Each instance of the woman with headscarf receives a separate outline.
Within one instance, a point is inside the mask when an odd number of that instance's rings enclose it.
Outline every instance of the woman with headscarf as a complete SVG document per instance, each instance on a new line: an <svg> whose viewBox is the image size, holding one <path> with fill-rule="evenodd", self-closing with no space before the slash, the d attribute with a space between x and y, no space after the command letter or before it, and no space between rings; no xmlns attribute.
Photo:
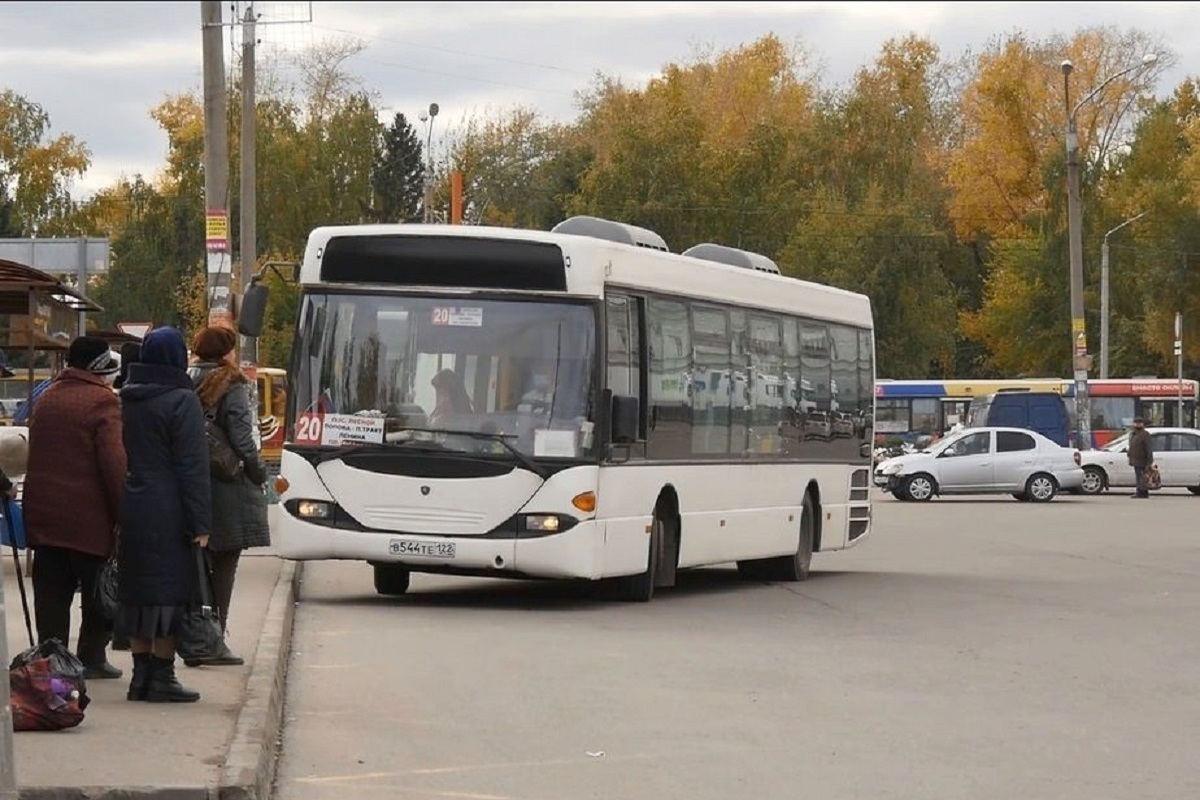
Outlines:
<svg viewBox="0 0 1200 800"><path fill-rule="evenodd" d="M211 555L214 598L222 626L226 628L238 564L243 549L270 546L265 486L267 473L254 437L254 417L251 407L250 380L240 368L236 353L237 333L226 327L210 326L203 329L194 337L192 350L198 361L189 371L202 407L224 434L244 468L230 481L212 480L213 523L208 546ZM223 646L221 651L202 659L186 659L187 666L214 665L240 665L244 660Z"/></svg>
<svg viewBox="0 0 1200 800"><path fill-rule="evenodd" d="M134 669L126 699L156 702L195 702L200 694L181 686L175 675L175 636L197 589L197 547L206 547L211 529L211 493L209 458L203 411L187 372L187 350L182 334L174 328L162 327L150 331L143 340L138 363L130 365L127 381L121 390L124 441L128 466L122 510L122 529L118 547L119 585L123 626L129 635Z"/></svg>

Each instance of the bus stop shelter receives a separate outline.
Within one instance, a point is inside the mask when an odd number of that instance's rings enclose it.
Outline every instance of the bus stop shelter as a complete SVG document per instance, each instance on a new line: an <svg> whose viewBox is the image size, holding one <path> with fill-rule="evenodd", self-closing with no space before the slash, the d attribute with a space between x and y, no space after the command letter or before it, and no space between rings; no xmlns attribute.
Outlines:
<svg viewBox="0 0 1200 800"><path fill-rule="evenodd" d="M20 352L25 352L29 383L27 400L33 396L36 357L43 352L59 356L65 355L71 341L82 333L83 314L104 310L79 290L65 284L54 276L17 262L0 259L0 348L10 357Z"/></svg>

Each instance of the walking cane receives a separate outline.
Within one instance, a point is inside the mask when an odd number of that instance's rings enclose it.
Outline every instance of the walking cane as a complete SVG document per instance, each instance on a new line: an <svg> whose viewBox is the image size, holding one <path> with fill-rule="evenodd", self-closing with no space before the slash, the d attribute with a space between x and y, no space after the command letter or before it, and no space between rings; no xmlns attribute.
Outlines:
<svg viewBox="0 0 1200 800"><path fill-rule="evenodd" d="M4 517L14 562L25 623L31 647L36 646L31 617L23 574L21 566L13 517L13 500L5 495L4 500Z"/></svg>

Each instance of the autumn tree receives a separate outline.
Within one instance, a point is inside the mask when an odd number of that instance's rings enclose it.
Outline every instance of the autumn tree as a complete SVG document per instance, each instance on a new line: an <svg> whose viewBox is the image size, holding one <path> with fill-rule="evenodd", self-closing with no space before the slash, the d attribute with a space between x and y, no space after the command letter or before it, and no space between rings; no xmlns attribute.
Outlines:
<svg viewBox="0 0 1200 800"><path fill-rule="evenodd" d="M803 183L803 167L808 161L802 134L814 125L816 80L806 72L806 53L770 35L738 49L698 55L691 63L668 65L642 89L632 89L611 78L602 78L584 97L579 129L594 154L568 207L572 213L587 213L642 225L660 233L674 250L707 240L774 255L783 244L798 214L796 188Z"/></svg>
<svg viewBox="0 0 1200 800"><path fill-rule="evenodd" d="M471 118L448 135L448 165L464 174L464 218L471 223L548 229L567 216L566 203L579 189L580 176L590 162L591 151L574 127L547 123L532 109L517 107L505 113ZM445 176L439 177L439 195L444 194Z"/></svg>
<svg viewBox="0 0 1200 800"><path fill-rule="evenodd" d="M815 202L811 213L796 226L778 261L784 273L864 293L871 298L876 331L878 375L897 378L916 378L941 374L953 363L955 295L939 265L946 250L952 247L945 234L901 204L886 199L886 191L876 187L852 208L844 199L831 194Z"/></svg>
<svg viewBox="0 0 1200 800"><path fill-rule="evenodd" d="M21 236L71 234L80 233L70 222L76 206L71 191L72 182L83 175L90 165L90 154L84 145L69 133L51 137L49 114L40 106L7 88L0 92L0 222L4 228Z"/></svg>
<svg viewBox="0 0 1200 800"><path fill-rule="evenodd" d="M1065 56L1076 65L1071 75L1071 97L1083 161L1084 258L1089 287L1095 286L1099 237L1093 222L1105 216L1103 207L1116 147L1131 130L1135 100L1153 85L1157 69L1132 71L1100 88L1107 76L1117 75L1157 47L1144 33L1098 28L1081 30L1069 39L1058 36L1039 42L1018 34L996 40L977 59L974 77L962 94L960 145L949 156L947 177L952 195L949 211L960 237L983 251L988 267L981 306L959 312L963 330L974 340L988 344L990 366L1005 373L1040 368L1051 374L1071 374L1065 194L1064 130L1068 113L1061 63ZM1063 342L1030 364L1029 341ZM1097 331L1097 295L1090 290L1087 299L1089 329Z"/></svg>

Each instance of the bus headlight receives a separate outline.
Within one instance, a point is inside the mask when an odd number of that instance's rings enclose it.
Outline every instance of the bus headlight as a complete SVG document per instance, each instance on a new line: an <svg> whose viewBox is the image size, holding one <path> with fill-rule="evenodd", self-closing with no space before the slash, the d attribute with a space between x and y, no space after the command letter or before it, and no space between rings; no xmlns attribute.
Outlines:
<svg viewBox="0 0 1200 800"><path fill-rule="evenodd" d="M332 518L333 514L333 506L330 502L315 500L299 500L295 506L297 516L303 519L312 519L327 520Z"/></svg>
<svg viewBox="0 0 1200 800"><path fill-rule="evenodd" d="M558 516L552 515L526 515L524 518L524 528L528 531L534 531L544 533L554 533L559 531L562 527L562 522Z"/></svg>

